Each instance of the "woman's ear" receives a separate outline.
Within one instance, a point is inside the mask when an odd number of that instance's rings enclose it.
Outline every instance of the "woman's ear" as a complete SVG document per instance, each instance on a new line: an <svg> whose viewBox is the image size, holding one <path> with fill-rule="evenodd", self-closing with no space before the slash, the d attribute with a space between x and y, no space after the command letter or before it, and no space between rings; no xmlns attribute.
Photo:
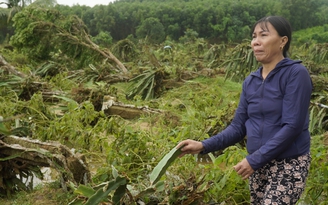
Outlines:
<svg viewBox="0 0 328 205"><path fill-rule="evenodd" d="M283 48L287 43L288 41L288 37L287 36L283 36L281 40L281 44Z"/></svg>

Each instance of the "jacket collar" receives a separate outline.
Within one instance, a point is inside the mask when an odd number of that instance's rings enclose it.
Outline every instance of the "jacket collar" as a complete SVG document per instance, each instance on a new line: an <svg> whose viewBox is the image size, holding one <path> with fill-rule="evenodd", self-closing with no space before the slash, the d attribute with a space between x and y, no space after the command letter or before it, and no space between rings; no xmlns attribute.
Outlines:
<svg viewBox="0 0 328 205"><path fill-rule="evenodd" d="M268 77L272 76L273 75L283 68L285 68L295 64L298 64L302 62L301 60L292 60L289 58L285 58L279 62L273 70L269 73ZM256 71L251 73L250 75L256 77L262 78L261 72L262 72L263 67L261 67L263 66L259 67Z"/></svg>

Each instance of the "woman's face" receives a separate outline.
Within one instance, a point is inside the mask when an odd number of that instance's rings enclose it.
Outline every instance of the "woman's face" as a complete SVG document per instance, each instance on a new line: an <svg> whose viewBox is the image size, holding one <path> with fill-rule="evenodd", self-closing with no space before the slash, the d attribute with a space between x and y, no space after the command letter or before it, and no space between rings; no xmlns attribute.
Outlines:
<svg viewBox="0 0 328 205"><path fill-rule="evenodd" d="M279 61L283 58L283 52L281 48L287 43L288 39L286 36L282 37L278 34L275 28L268 22L265 26L264 22L263 24L258 24L256 25L252 35L252 39L251 44L256 60L262 63L269 63L275 61Z"/></svg>

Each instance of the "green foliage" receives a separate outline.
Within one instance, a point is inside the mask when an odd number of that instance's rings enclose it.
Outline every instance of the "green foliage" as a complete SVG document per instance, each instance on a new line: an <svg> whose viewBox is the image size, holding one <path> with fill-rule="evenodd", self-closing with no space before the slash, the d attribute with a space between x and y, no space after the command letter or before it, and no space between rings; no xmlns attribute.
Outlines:
<svg viewBox="0 0 328 205"><path fill-rule="evenodd" d="M310 118L309 130L311 134L315 135L323 132L323 128L324 118L325 118L327 114L326 113L326 108L321 108L318 106L312 106L310 109L310 113L309 120Z"/></svg>
<svg viewBox="0 0 328 205"><path fill-rule="evenodd" d="M313 27L297 31L293 33L293 42L295 42L299 45L301 45L305 43L312 43L310 42L319 43L326 43L328 40L328 24L325 24L325 25Z"/></svg>
<svg viewBox="0 0 328 205"><path fill-rule="evenodd" d="M108 202L109 195L111 192L115 192L114 193L111 200L113 204L120 204L120 199L124 196L128 180L126 177L116 176L113 180L106 182L96 186L95 188L86 186L85 185L81 185L77 188L76 188L72 185L73 188L75 193L81 195L87 199L84 199L80 197L79 197L68 204L70 205L92 205L99 204L102 202Z"/></svg>
<svg viewBox="0 0 328 205"><path fill-rule="evenodd" d="M146 39L147 42L152 43L161 43L164 41L165 37L165 33L164 28L161 22L156 18L151 17L146 19L145 19L140 26L136 31L136 34L139 39Z"/></svg>
<svg viewBox="0 0 328 205"><path fill-rule="evenodd" d="M265 0L243 0L245 1L231 0L218 1L210 0L174 1L123 1L121 0L105 6L97 6L93 8L84 8L80 6L74 6L69 10L65 7L56 7L60 10L68 14L75 14L79 16L83 16L83 20L91 30L90 33L96 35L101 31L105 31L110 32L113 37L114 41L122 40L130 35L136 36L138 27L141 27L148 18L157 18L164 28L165 34L172 39L177 40L184 36L184 32L191 29L199 34L199 37L207 39L213 42L240 42L250 36L250 30L255 21L267 15L279 15L284 16L289 19L294 29L297 30L320 25L327 23L326 10L327 12L327 2L323 1L317 1L295 0L287 2L282 0L277 1ZM87 11L80 11L83 9Z"/></svg>
<svg viewBox="0 0 328 205"><path fill-rule="evenodd" d="M118 130L113 130L112 139L109 147L111 150L107 155L107 163L113 165L120 171L129 170L129 176L133 182L137 182L141 179L145 177L149 169L146 162L150 162L152 157L152 153L153 147L147 148L147 143L148 141L152 142L150 136L145 133L141 131L134 131L130 126L123 127L122 126L115 128Z"/></svg>
<svg viewBox="0 0 328 205"><path fill-rule="evenodd" d="M112 49L114 54L119 58L126 62L132 61L138 57L138 50L136 46L132 41L128 39L125 39L118 42L114 45Z"/></svg>
<svg viewBox="0 0 328 205"><path fill-rule="evenodd" d="M232 167L246 157L247 153L246 149L242 147L235 146L231 146L223 151L223 153L216 158L212 155L211 157L213 164L211 165L204 164L205 168L210 171L206 176L206 180L213 180L213 184L207 193L210 199L215 199L215 201L219 203L224 201L228 204L249 204L249 197L248 182L241 179L239 175L235 171ZM219 195L216 193L220 193Z"/></svg>
<svg viewBox="0 0 328 205"><path fill-rule="evenodd" d="M105 32L101 31L98 35L92 38L93 41L100 46L107 47L109 47L112 43L112 38L109 32Z"/></svg>
<svg viewBox="0 0 328 205"><path fill-rule="evenodd" d="M253 54L249 41L245 41L244 43L239 44L233 48L234 49L230 52L225 61L221 66L225 66L226 70L226 78L232 79L240 82L244 80L251 72L256 70L258 68L259 64L256 60Z"/></svg>
<svg viewBox="0 0 328 205"><path fill-rule="evenodd" d="M1 115L0 117L0 134L6 135L10 135L11 133L10 129L7 128L3 121L3 117Z"/></svg>
<svg viewBox="0 0 328 205"><path fill-rule="evenodd" d="M95 63L103 57L97 45L92 42L88 33L88 30L82 20L75 16L70 16L66 17L56 10L52 9L46 9L35 6L31 6L18 13L13 19L16 34L11 37L10 42L15 48L39 62L42 61L49 60L52 58L61 56L72 59L78 63L74 65L78 68L85 66L91 63Z"/></svg>
<svg viewBox="0 0 328 205"><path fill-rule="evenodd" d="M18 13L13 19L15 30L15 35L11 37L10 43L18 49L24 51L22 52L33 58L45 59L49 59L50 52L54 51L54 40L52 32L55 32L53 27L45 22L57 22L63 20L59 12L54 10L48 10L42 9L38 7L31 7Z"/></svg>
<svg viewBox="0 0 328 205"><path fill-rule="evenodd" d="M153 170L151 174L150 175L150 180L151 184L155 184L159 181L161 177L165 172L166 170L177 157L181 154L181 150L180 149L184 146L177 148L176 147L172 149L169 153L166 154L163 158L157 165Z"/></svg>
<svg viewBox="0 0 328 205"><path fill-rule="evenodd" d="M165 155L163 159L157 164L150 175L150 185L147 189L142 190L138 193L134 193L132 189L128 189L128 184L129 180L125 177L121 177L114 166L112 166L112 174L114 179L96 186L94 188L89 186L81 185L77 188L72 185L75 193L80 195L69 204L74 205L91 204L97 204L102 201L112 201L113 204L118 204L125 203L132 204L138 200L143 199L148 201L148 197L151 197L154 193L158 193L164 191L164 182L159 180L166 170L170 165L178 156L181 152L179 148L173 148L169 153ZM202 196L209 188L209 183L205 183L202 176L201 180L197 181L192 178L189 179L190 183L195 180L196 184L192 184L193 189L189 191L187 186L184 191L183 185L176 189L174 187L171 194L169 192L168 201L171 204L178 204L183 202L185 204L193 204L201 202ZM128 200L123 198L127 191L129 198ZM111 191L115 191L113 197L108 196ZM165 203L166 199L161 203ZM108 199L110 198L113 200Z"/></svg>
<svg viewBox="0 0 328 205"><path fill-rule="evenodd" d="M226 53L228 49L226 44L218 44L220 45L215 44L214 45L210 45L212 46L208 49L204 55L204 60L208 62L208 67L212 68L216 68L220 66L223 62L225 59L224 60L225 53Z"/></svg>
<svg viewBox="0 0 328 205"><path fill-rule="evenodd" d="M312 138L311 152L312 160L308 179L306 183L307 183L303 199L304 202L310 204L315 204L322 205L326 203L328 199L328 194L327 196L328 190L327 182L328 176L328 171L327 167L328 167L327 159L328 155L327 150L327 134L322 135L313 135Z"/></svg>
<svg viewBox="0 0 328 205"><path fill-rule="evenodd" d="M72 201L72 197L74 197L72 193L69 193L60 188L61 184L57 181L55 181L43 185L39 185L35 187L34 187L33 191L27 192L24 191L16 193L16 194L11 196L10 200L4 197L0 198L0 201L2 205L33 205L37 204L41 199L43 203L48 203L50 204L54 202L52 201L56 201L56 203L67 204L71 201Z"/></svg>
<svg viewBox="0 0 328 205"><path fill-rule="evenodd" d="M164 76L164 71L161 69L157 69L155 70L148 70L141 74L131 79L131 83L127 90L127 96L126 94L127 99L132 99L138 95L142 97L142 99L147 100L152 99L159 95L160 91L161 91L163 86L161 83L162 82L165 75Z"/></svg>
<svg viewBox="0 0 328 205"><path fill-rule="evenodd" d="M291 58L298 59L302 60L304 65L305 65L311 74L314 74L319 76L323 76L327 75L328 71L328 65L327 67L328 57L328 47L326 43L305 43L298 47L293 47L291 51ZM322 87L321 84L320 87Z"/></svg>
<svg viewBox="0 0 328 205"><path fill-rule="evenodd" d="M199 34L199 37L207 39L213 42L240 42L249 36L249 31L256 20L268 15L280 15L285 17L290 20L293 30L298 30L322 25L328 23L327 14L326 16L328 6L326 0L313 0L309 1L305 0L293 0L287 2L283 0L276 1L266 0L246 0L242 1L234 0L221 0L223 1L207 0L177 1L133 1L129 2L120 0L106 5L98 5L92 8L84 6L76 5L71 7L59 5L54 6L56 9L66 16L76 15L80 17L86 25L91 35L95 37L99 35L103 32L110 34L113 38L114 42L124 39L130 35L143 37L151 33L140 32L141 27L145 27L146 21L151 18L156 19L156 28L141 29L149 31L153 29L152 36L157 32L155 42L162 42L163 39L168 36L172 39L176 40L184 36L184 32L191 29ZM49 8L55 5L52 0L40 0L34 2L30 6L39 6L43 8ZM7 33L9 28L1 30L1 33ZM9 14L6 10L5 15Z"/></svg>
<svg viewBox="0 0 328 205"><path fill-rule="evenodd" d="M317 64L323 64L327 62L328 62L328 44L326 43L321 43L323 44L317 43L319 44L314 44L310 46L309 47L308 49L310 54L309 57L311 59L307 59Z"/></svg>
<svg viewBox="0 0 328 205"><path fill-rule="evenodd" d="M283 7L279 1L257 1L252 5L238 1L183 1L162 1L153 8L151 3L129 2L123 1L93 9L98 12L96 20L88 21L88 28L74 17L64 17L59 12L28 9L17 15L17 33L12 40L16 42L15 46L28 55L10 53L10 62L17 62L17 69L25 71L33 77L26 79L9 75L5 71L1 71L0 102L0 113L5 118L22 114L19 118L20 125L29 129L29 136L42 140L56 140L79 152L86 154L93 169L95 184L77 188L80 202L105 200L117 202L130 194L139 199L150 203L152 198L161 201L179 204L186 203L211 202L231 204L249 204L247 181L243 181L231 168L247 155L242 143L212 155L210 163L197 161L191 156L179 159L181 163L173 163L164 178L163 172L157 172L155 179L166 179L156 184L157 187L149 187L149 175L161 157L180 141L187 138L202 140L222 130L230 123L236 109L241 87L240 83L250 72L258 67L250 48L250 42L246 41L236 46L229 44L209 44L207 39L195 37L211 37L213 41L241 40L247 36L251 25L257 18L278 10ZM77 24L96 36L102 31L113 36L113 41L126 34L135 34L135 28L150 15L155 15L156 22L172 30L165 30L171 38L166 38L166 43L157 46L125 40L117 42L112 49L119 58L129 62L134 78L121 86L106 81L111 75L106 64L93 64L92 60L97 61L92 51L68 43L58 36L43 36L43 29L53 28L34 25L32 18L39 16L43 20L48 18L64 31L73 31ZM327 145L316 146L324 139L316 138L311 151L314 155L310 177L305 198L311 204L324 203L327 195L326 178L325 150ZM105 94L113 94L125 102L153 106L167 112L153 116L144 115L136 120L126 120L118 116L108 116L98 108ZM327 57L325 44L304 45L304 47L293 47L291 56L303 59L311 73L320 73L324 79ZM327 124L326 109L315 105L309 110L311 119L310 126L311 133L321 135L326 129ZM48 85L50 89L63 92L65 94L53 96L53 101L45 101L41 87L26 86L35 81L41 81L38 85ZM226 69L225 78L215 75L193 79L192 75L204 69L214 72L218 67ZM326 104L325 81L319 86L315 86L316 91L313 96L313 102ZM90 20L93 15L92 11L81 7L74 7L83 19ZM71 65L78 68L75 63L68 63L74 59L85 59L80 65L86 66L83 70L71 71ZM125 176L116 182L111 165L115 166ZM26 65L28 62L43 59L35 68ZM30 93L29 98L21 98L23 88ZM16 126L11 121L4 124L8 129ZM170 51L163 49L165 45L171 45ZM184 34L183 41L177 42L170 39L178 40ZM222 6L208 6L213 2ZM169 161L161 165L166 168ZM156 16L159 9L163 11ZM282 8L280 12L288 12ZM53 48L44 48L49 45Z"/></svg>
<svg viewBox="0 0 328 205"><path fill-rule="evenodd" d="M60 73L60 72L64 70L60 67L60 65L55 62L50 61L41 65L36 69L34 73L39 76L43 77L50 76L55 76Z"/></svg>
<svg viewBox="0 0 328 205"><path fill-rule="evenodd" d="M184 33L186 34L178 40L184 43L189 42L189 41L193 42L197 39L199 34L195 31L191 29L187 29Z"/></svg>

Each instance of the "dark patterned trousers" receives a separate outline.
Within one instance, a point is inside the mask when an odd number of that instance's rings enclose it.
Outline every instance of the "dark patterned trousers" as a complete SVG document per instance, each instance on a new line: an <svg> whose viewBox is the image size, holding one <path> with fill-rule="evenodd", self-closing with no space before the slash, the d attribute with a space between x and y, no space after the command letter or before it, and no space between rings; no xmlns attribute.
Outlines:
<svg viewBox="0 0 328 205"><path fill-rule="evenodd" d="M299 199L303 191L304 191L306 179L308 175L311 159L310 153L296 158L291 158L279 160L274 160L270 162L261 168L257 170L249 177L249 181L251 198L251 205L294 205Z"/></svg>

